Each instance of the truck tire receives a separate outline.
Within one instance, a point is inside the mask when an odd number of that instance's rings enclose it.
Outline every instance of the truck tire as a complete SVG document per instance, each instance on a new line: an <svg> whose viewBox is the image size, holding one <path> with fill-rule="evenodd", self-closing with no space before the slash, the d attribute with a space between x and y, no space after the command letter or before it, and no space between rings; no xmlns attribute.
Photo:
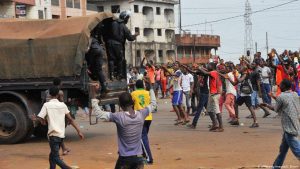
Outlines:
<svg viewBox="0 0 300 169"><path fill-rule="evenodd" d="M11 144L18 143L24 140L26 137L28 133L30 125L29 120L25 112L22 108L22 107L15 103L11 102L4 102L0 103L0 143L3 144Z"/></svg>

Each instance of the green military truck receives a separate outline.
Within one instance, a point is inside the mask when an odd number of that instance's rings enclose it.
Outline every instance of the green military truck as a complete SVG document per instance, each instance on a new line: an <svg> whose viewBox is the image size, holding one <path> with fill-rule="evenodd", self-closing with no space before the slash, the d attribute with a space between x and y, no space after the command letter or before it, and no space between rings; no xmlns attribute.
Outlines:
<svg viewBox="0 0 300 169"><path fill-rule="evenodd" d="M62 89L66 98L77 98L83 100L88 100L89 96L88 91L90 80L87 73L87 68L85 60L85 54L88 48L90 36L90 32L101 22L114 19L112 13L99 13L94 15L55 20L7 20L5 19L0 21L0 143L4 144L17 143L24 141L33 134L37 136L45 135L45 127L41 126L35 126L30 117L34 114L38 114L43 103L42 99L44 93L52 84L53 78L60 78L62 81ZM127 86L126 81L108 81L108 87L112 90L101 100L101 104L106 104L117 103L117 96L122 92L127 91ZM103 67L107 76L106 56L104 59L105 63Z"/></svg>

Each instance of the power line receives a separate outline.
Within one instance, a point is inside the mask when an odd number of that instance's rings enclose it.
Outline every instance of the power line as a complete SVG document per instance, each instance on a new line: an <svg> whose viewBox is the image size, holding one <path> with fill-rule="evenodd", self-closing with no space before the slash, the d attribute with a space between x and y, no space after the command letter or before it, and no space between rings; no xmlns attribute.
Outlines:
<svg viewBox="0 0 300 169"><path fill-rule="evenodd" d="M244 14L240 14L240 15L233 16L225 18L214 20L206 22L197 23L195 24L184 25L181 27L188 27L201 25L210 23L214 23L223 21L237 18L242 17L244 17ZM255 11L250 14L253 14L261 12L275 8L279 7L295 2L296 2L300 0L293 0L288 2L287 2L277 5L262 9L258 10Z"/></svg>

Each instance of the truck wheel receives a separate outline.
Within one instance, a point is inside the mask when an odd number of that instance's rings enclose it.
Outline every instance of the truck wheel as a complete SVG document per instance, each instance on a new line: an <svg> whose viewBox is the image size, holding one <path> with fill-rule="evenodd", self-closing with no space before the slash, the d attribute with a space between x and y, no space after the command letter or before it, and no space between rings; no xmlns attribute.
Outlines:
<svg viewBox="0 0 300 169"><path fill-rule="evenodd" d="M0 143L7 144L12 144L20 142L24 140L27 135L27 133L29 130L29 121L26 115L24 110L18 105L16 103L8 102L2 102L4 103L0 103Z"/></svg>

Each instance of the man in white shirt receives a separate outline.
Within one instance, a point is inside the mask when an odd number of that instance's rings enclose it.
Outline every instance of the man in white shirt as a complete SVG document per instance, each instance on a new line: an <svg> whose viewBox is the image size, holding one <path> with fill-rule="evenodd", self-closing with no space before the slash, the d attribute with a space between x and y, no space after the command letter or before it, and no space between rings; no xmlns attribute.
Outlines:
<svg viewBox="0 0 300 169"><path fill-rule="evenodd" d="M174 74L169 71L166 69L164 69L168 71L168 73L175 77L172 79L172 83L168 90L173 87L173 91L172 104L178 118L176 123L175 124L175 125L182 124L184 125L189 122L188 117L185 111L183 111L182 104L182 98L183 94L182 87L182 73L179 68L179 64L177 63L175 63L173 67L173 68L175 71L175 73Z"/></svg>
<svg viewBox="0 0 300 169"><path fill-rule="evenodd" d="M55 86L49 89L49 94L51 95L51 99L48 102L44 103L44 104L37 118L34 115L33 120L39 120L42 124L46 124L46 120L47 121L48 127L48 135L49 143L51 151L49 157L50 169L55 169L57 165L61 167L63 169L69 169L73 168L69 166L62 161L59 155L59 150L65 136L65 118L68 118L67 119L71 125L75 128L80 138L83 139L84 137L71 116L69 111L65 103L61 102L57 99L59 95L59 88Z"/></svg>
<svg viewBox="0 0 300 169"><path fill-rule="evenodd" d="M182 87L184 99L182 100L185 100L185 105L187 109L186 114L188 115L190 114L191 104L191 96L193 92L192 88L193 90L194 80L193 75L187 72L186 68L182 68Z"/></svg>
<svg viewBox="0 0 300 169"><path fill-rule="evenodd" d="M271 71L269 67L267 67L265 61L262 60L260 66L261 64L262 72L261 70L262 84L261 88L262 92L262 95L263 103L267 103L267 104L271 105L271 96L270 98L269 94L271 91L270 79L271 77Z"/></svg>

